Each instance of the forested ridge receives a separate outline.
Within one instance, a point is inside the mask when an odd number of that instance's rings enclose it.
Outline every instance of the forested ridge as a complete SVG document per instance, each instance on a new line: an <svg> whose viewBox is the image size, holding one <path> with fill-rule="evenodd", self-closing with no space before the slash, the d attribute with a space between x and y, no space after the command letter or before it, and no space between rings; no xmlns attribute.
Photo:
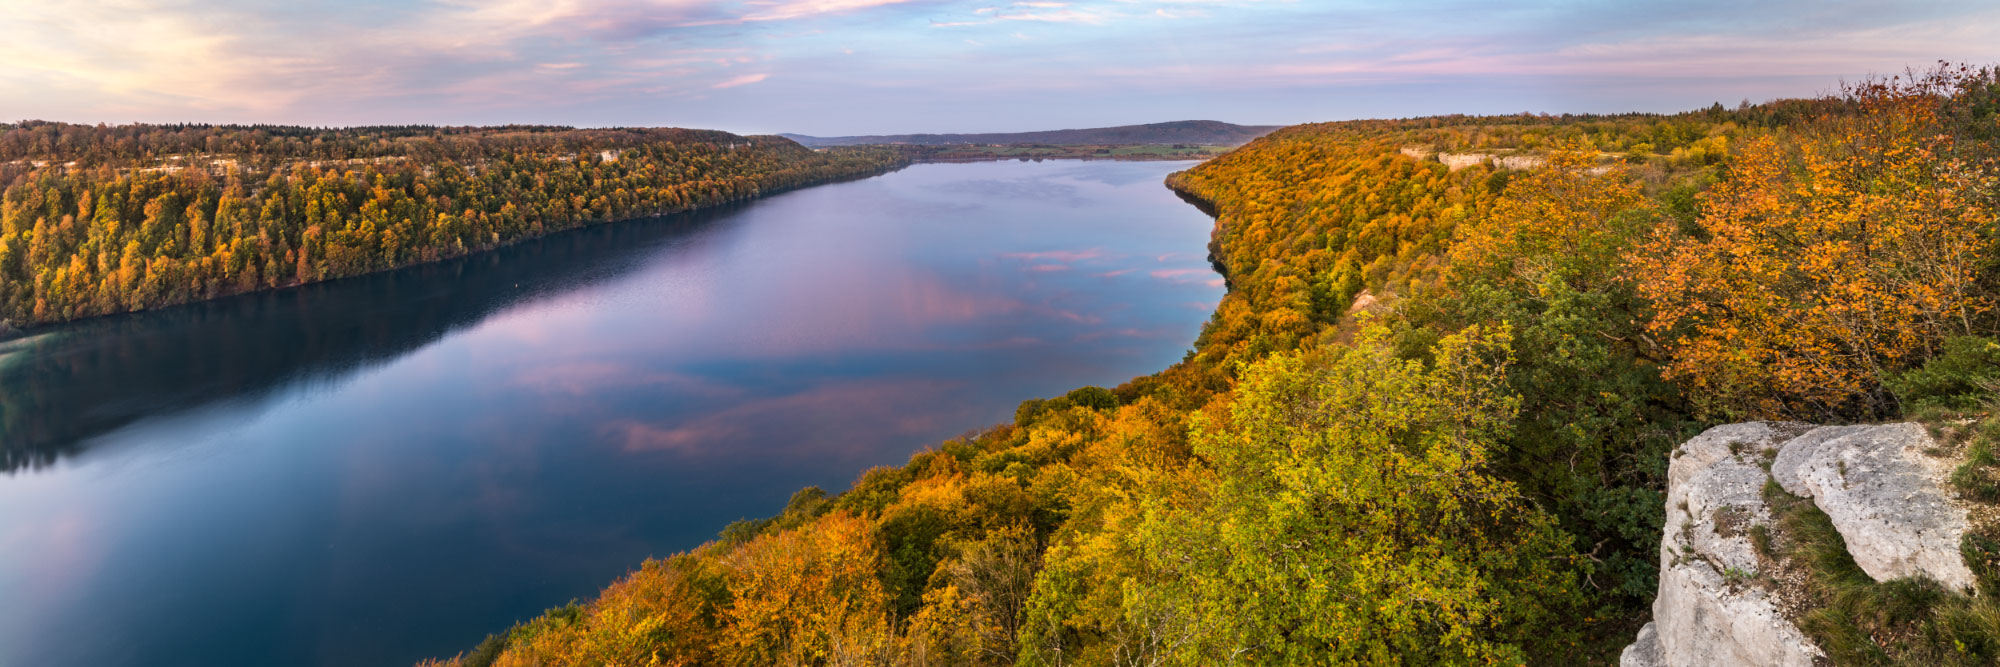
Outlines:
<svg viewBox="0 0 2000 667"><path fill-rule="evenodd" d="M1667 452L1706 424L1749 418L1868 421L1921 409L1981 412L1973 396L2000 382L2000 248L1994 247L2000 199L2000 80L1991 69L1943 69L1849 86L1836 96L1663 115L1454 117L1316 124L1286 128L1171 178L1169 184L1218 214L1211 254L1231 288L1185 361L1110 390L1092 387L1022 404L1012 422L940 444L900 466L871 469L843 494L805 488L774 518L739 522L694 551L647 563L590 602L561 607L497 635L451 663L475 665L848 665L1581 664L1610 662L1647 616L1656 576ZM2000 661L2000 613L1940 629L1914 614L1831 621L1813 632L1847 631L1882 661L1927 654L1970 665ZM1536 155L1535 168L1451 167L1430 156L1445 150Z"/></svg>
<svg viewBox="0 0 2000 667"><path fill-rule="evenodd" d="M471 253L585 224L688 210L823 181L875 173L904 165L907 159L889 150L868 148L807 149L783 138L668 128L580 129L542 126L309 128L280 126L133 125L113 127L29 122L0 126L0 313L0 331L356 275Z"/></svg>

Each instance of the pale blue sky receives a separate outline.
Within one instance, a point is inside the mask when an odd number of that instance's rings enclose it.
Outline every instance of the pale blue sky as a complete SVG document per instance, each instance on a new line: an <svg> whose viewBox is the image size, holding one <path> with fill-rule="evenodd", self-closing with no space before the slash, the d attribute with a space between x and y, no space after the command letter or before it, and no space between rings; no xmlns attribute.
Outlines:
<svg viewBox="0 0 2000 667"><path fill-rule="evenodd" d="M577 125L660 125L817 134L1035 130L1194 119L1264 124L1453 113L1668 111L1827 92L1847 80L1949 61L2000 64L2000 2L1715 2L1333 2L1302 0L726 0L349 1L0 0L0 118L106 122L264 122L323 125L545 123Z"/></svg>

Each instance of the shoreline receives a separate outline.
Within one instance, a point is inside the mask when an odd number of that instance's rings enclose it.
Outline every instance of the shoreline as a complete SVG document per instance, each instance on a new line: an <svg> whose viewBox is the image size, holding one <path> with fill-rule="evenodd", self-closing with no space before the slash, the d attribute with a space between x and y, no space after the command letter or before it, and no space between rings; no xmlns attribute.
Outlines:
<svg viewBox="0 0 2000 667"><path fill-rule="evenodd" d="M473 251L403 264L374 271L303 282L296 282L222 294L159 306L24 325L18 325L6 320L0 320L0 344L52 332L71 325L170 310L246 296L286 292L312 286L374 276L473 257L568 232L614 224L655 219L742 204L806 188L865 179L892 173L917 163L911 160L888 168L846 175L760 191L750 196L717 201L675 210L657 212L650 215L619 218L585 223L572 227L508 240L492 246Z"/></svg>
<svg viewBox="0 0 2000 667"><path fill-rule="evenodd" d="M1211 239L1208 244L1210 265L1224 278L1224 299L1235 290L1224 267L1215 260L1216 233L1222 223L1214 203L1177 185L1181 170L1170 173L1161 184L1183 201L1211 218ZM544 616L534 616L516 621L514 625L490 633L484 640L457 654L456 659L464 659L467 655L496 654L505 650L507 638L515 629ZM628 570L626 574L601 585L588 599L593 603L608 589L643 569L643 563ZM723 536L729 525L717 531L715 536L695 546L673 555L691 554L723 540ZM1184 362L1177 362L1150 372L1128 378L1120 386L1145 378L1155 377L1170 371ZM771 522L785 516L786 508L781 508L777 513L760 518L739 520L739 522ZM1008 160L916 161L912 164L992 162L1009 161ZM416 663L418 666L456 664L443 662L434 657ZM858 481L834 493L832 498L855 491ZM1086 161L1121 161L1114 158L1099 158L1094 160L1082 158L1047 158ZM1142 159L1122 161L1147 162L1174 161L1206 161L1202 160L1177 160ZM936 443L909 455L913 458L936 446ZM1209 310L1208 316L1211 320L1221 303L1219 299L1217 305ZM973 431L990 430L997 426L974 427ZM1016 422L1010 418L1002 426L1013 426ZM580 604L581 599L572 599L570 604ZM1204 332L1208 326L1205 322L1199 329ZM1197 333L1197 342L1202 334Z"/></svg>

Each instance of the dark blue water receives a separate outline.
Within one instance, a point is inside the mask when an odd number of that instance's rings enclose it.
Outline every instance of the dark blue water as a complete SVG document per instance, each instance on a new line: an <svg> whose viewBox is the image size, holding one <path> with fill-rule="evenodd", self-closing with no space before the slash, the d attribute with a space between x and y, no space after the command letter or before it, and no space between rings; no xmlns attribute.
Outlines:
<svg viewBox="0 0 2000 667"><path fill-rule="evenodd" d="M1223 290L1202 256L1211 221L1160 185L1164 175L1188 163L1016 162L918 166L877 178L805 189L721 211L598 226L447 264L76 325L0 345L0 665L398 665L462 650L518 619L595 591L643 560L699 545L733 519L771 515L805 484L840 491L868 466L901 464L917 448L1009 418L1019 400L1150 373L1180 359Z"/></svg>

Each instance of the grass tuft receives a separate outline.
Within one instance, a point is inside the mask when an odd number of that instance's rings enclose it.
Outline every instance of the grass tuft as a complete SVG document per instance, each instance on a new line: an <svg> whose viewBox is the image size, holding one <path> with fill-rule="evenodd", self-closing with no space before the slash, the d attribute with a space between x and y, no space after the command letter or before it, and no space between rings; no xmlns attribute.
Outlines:
<svg viewBox="0 0 2000 667"><path fill-rule="evenodd" d="M1876 583L1855 562L1828 516L1809 501L1766 489L1789 547L1785 556L1804 566L1811 594L1824 602L1799 620L1799 626L1825 650L1834 665L2000 665L2000 598L1992 593L2000 578L2000 542L1983 535L1968 535L1961 551L1980 578L1983 595L1974 598L1947 589L1926 578L1906 578ZM1753 531L1752 538L1762 553L1768 549L1769 536L1760 539Z"/></svg>

